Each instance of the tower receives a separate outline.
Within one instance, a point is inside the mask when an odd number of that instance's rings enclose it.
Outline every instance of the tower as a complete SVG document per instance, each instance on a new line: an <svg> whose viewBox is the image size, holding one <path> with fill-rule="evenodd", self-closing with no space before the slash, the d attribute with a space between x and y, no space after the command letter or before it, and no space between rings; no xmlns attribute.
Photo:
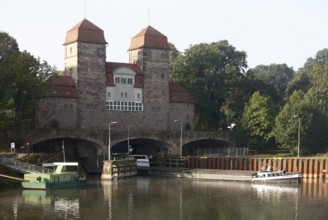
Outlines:
<svg viewBox="0 0 328 220"><path fill-rule="evenodd" d="M72 77L76 85L78 97L77 102L77 128L90 128L99 126L99 123L103 123L100 117L94 117L97 115L104 113L105 109L105 101L104 103L106 93L105 89L106 75L105 67L106 59L106 47L107 43L105 39L103 30L98 27L89 21L84 19L68 31L67 30L66 39L64 43L65 51L65 75Z"/></svg>
<svg viewBox="0 0 328 220"><path fill-rule="evenodd" d="M129 62L135 64L139 65L144 74L144 113L146 118L151 119L149 126L150 128L158 130L166 130L168 125L167 121L169 112L169 46L167 37L149 25L148 27L143 30L132 38L129 50Z"/></svg>

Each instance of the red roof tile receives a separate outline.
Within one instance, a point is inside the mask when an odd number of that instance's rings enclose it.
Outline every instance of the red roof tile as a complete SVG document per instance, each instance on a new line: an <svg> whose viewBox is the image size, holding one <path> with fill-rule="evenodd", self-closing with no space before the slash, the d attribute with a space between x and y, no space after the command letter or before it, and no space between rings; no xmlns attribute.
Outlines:
<svg viewBox="0 0 328 220"><path fill-rule="evenodd" d="M113 71L117 68L124 67L132 69L136 74L135 79L135 88L143 88L143 73L140 68L137 64L126 63L112 62L106 62L106 72L108 75L108 80L106 83L107 86L114 86L113 75Z"/></svg>
<svg viewBox="0 0 328 220"><path fill-rule="evenodd" d="M68 31L67 30L66 39L63 45L66 45L75 42L85 42L92 43L107 44L107 43L104 37L104 31L86 19L84 19Z"/></svg>
<svg viewBox="0 0 328 220"><path fill-rule="evenodd" d="M168 42L167 37L149 25L148 27L144 29L136 35L131 39L131 44L129 50L132 50L142 48L164 49L169 49L169 45Z"/></svg>
<svg viewBox="0 0 328 220"><path fill-rule="evenodd" d="M73 79L69 76L60 76L56 75L52 77L51 76L52 83L52 87L49 96L52 97L57 97L72 98L76 98L78 97L77 93L76 86Z"/></svg>
<svg viewBox="0 0 328 220"><path fill-rule="evenodd" d="M169 90L170 98L169 96L170 103L194 103L193 97L191 95L186 89L179 84L177 83L170 82L169 85Z"/></svg>

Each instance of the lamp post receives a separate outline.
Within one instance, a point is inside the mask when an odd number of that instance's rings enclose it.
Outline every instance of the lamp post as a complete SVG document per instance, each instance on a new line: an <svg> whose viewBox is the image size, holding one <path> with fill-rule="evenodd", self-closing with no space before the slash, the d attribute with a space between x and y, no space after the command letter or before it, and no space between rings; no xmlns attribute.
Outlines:
<svg viewBox="0 0 328 220"><path fill-rule="evenodd" d="M127 141L128 149L127 148L128 152L127 150L129 156L130 152L130 127L134 125L128 125L128 137Z"/></svg>
<svg viewBox="0 0 328 220"><path fill-rule="evenodd" d="M175 124L176 122L180 122L180 158L182 155L182 141L183 143L182 136L182 131L183 133L182 128L182 122L179 120L174 120Z"/></svg>
<svg viewBox="0 0 328 220"><path fill-rule="evenodd" d="M108 161L112 160L111 159L111 140L110 129L112 124L116 124L118 122L109 122L109 136L108 151Z"/></svg>

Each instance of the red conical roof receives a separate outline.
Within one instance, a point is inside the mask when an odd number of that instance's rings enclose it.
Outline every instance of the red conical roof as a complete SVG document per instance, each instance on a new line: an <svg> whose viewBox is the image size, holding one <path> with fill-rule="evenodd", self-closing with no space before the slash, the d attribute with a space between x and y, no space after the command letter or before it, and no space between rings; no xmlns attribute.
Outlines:
<svg viewBox="0 0 328 220"><path fill-rule="evenodd" d="M131 44L129 50L132 50L142 48L164 49L169 49L169 45L168 42L167 37L158 31L154 28L150 26L148 26L148 27L144 29L136 35L131 39Z"/></svg>
<svg viewBox="0 0 328 220"><path fill-rule="evenodd" d="M75 42L86 42L90 43L107 44L106 40L105 39L103 30L98 27L86 19L84 19L68 31L67 30L66 39L63 45L66 45Z"/></svg>

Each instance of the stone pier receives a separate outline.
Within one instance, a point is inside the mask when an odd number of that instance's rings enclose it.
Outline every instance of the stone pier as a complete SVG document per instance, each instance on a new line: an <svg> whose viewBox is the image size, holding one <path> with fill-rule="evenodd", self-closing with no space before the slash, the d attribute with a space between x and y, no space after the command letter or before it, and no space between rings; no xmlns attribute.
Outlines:
<svg viewBox="0 0 328 220"><path fill-rule="evenodd" d="M127 159L125 160L120 160L104 161L103 169L101 177L102 180L109 180L133 176L137 175L136 160L132 159Z"/></svg>

